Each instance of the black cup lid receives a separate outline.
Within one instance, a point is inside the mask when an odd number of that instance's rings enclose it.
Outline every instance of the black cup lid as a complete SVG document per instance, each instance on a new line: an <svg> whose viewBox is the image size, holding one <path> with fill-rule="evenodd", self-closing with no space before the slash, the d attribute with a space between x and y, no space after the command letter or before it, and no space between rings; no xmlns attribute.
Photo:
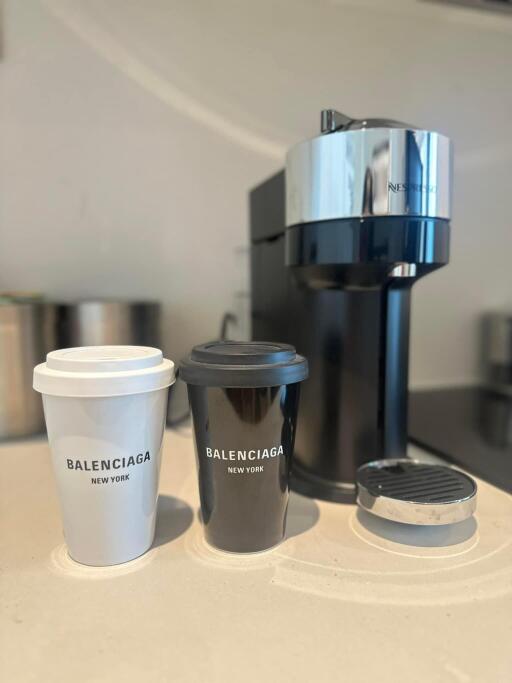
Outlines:
<svg viewBox="0 0 512 683"><path fill-rule="evenodd" d="M308 364L305 358L297 354L293 346L285 344L266 342L254 342L214 341L194 347L189 357L181 362L180 377L189 384L225 387L255 387L276 386L300 382L308 377Z"/></svg>

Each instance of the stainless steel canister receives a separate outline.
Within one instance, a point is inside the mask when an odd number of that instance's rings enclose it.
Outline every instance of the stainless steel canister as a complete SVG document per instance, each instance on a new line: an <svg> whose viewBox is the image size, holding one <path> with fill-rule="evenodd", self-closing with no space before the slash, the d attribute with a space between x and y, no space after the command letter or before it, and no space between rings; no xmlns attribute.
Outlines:
<svg viewBox="0 0 512 683"><path fill-rule="evenodd" d="M147 301L130 301L103 299L85 299L73 302L56 302L57 312L59 347L68 347L112 345L131 345L160 347L160 306L157 302Z"/></svg>
<svg viewBox="0 0 512 683"><path fill-rule="evenodd" d="M512 311L503 311L485 314L483 318L483 347L482 351L485 381L487 385L492 385L494 389L512 395Z"/></svg>
<svg viewBox="0 0 512 683"><path fill-rule="evenodd" d="M137 301L103 298L55 302L57 321L58 347L63 348L86 346L121 345L148 346L162 348L161 329L161 304L155 301ZM189 413L185 387L179 383L175 383L170 390L168 409L168 422L173 424Z"/></svg>
<svg viewBox="0 0 512 683"><path fill-rule="evenodd" d="M32 375L34 366L43 361L48 351L55 347L54 328L54 308L37 296L0 293L0 439L26 436L44 431L44 422L41 398L32 388Z"/></svg>

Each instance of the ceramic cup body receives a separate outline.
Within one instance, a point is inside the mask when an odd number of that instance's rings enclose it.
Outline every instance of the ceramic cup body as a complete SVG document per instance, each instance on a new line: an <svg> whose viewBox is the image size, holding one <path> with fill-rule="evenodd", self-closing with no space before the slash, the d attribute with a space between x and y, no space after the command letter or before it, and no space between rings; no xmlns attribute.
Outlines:
<svg viewBox="0 0 512 683"><path fill-rule="evenodd" d="M289 493L289 476L294 443L300 387L299 382L283 386L249 388L243 387L229 388L188 385L188 389L194 424L201 508L205 537L209 544L225 551L242 553L263 551L280 543L284 537Z"/></svg>
<svg viewBox="0 0 512 683"><path fill-rule="evenodd" d="M76 561L87 565L102 566L122 563L140 556L151 546L154 538L162 444L167 406L168 387L158 390L122 396L82 397L43 395L44 410L63 521L64 535L70 556Z"/></svg>

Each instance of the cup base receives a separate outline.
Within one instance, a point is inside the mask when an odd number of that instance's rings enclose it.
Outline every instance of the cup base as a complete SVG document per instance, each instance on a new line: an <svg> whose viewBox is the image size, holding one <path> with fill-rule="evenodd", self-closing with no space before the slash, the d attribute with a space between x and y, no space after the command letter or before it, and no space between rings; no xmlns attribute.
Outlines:
<svg viewBox="0 0 512 683"><path fill-rule="evenodd" d="M256 556L271 552L277 548L282 544L285 539L284 537L274 544L262 549L254 550L241 550L241 551L222 548L210 542L205 536L204 541L208 548L216 552L226 554L232 556Z"/></svg>
<svg viewBox="0 0 512 683"><path fill-rule="evenodd" d="M113 561L95 562L87 561L83 559L79 559L73 555L69 549L66 550L71 560L81 565L92 568L97 567L106 567L122 565L138 559L149 551L153 544L154 540L153 538L149 545L143 550L135 554L125 558L118 560Z"/></svg>

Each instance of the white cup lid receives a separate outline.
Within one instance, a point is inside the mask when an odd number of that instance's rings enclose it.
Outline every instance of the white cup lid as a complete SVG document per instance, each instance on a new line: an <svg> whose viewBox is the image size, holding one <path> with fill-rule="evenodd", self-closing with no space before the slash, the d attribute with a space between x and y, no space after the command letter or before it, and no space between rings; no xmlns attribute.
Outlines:
<svg viewBox="0 0 512 683"><path fill-rule="evenodd" d="M93 346L57 350L48 353L46 362L35 367L33 385L34 389L44 394L71 397L88 397L115 396L148 392L168 387L175 382L174 362L164 359L161 351L155 348L138 346Z"/></svg>

